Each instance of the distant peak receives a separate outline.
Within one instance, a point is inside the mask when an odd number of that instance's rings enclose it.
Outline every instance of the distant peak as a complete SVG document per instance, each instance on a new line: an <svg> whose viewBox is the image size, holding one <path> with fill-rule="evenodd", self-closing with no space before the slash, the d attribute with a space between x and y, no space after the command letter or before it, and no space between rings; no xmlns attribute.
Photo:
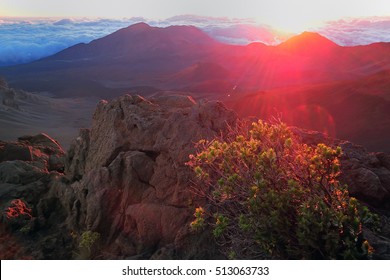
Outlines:
<svg viewBox="0 0 390 280"><path fill-rule="evenodd" d="M107 36L108 37L116 36L120 35L121 36L129 34L136 34L146 32L153 29L155 27L152 27L149 25L143 22L139 22L139 23L134 24L124 28L120 29L117 31Z"/></svg>
<svg viewBox="0 0 390 280"><path fill-rule="evenodd" d="M330 42L334 44L336 44L327 38L323 36L318 33L314 32L310 32L306 31L296 36L295 37L295 38L299 38L305 40L310 40L325 41Z"/></svg>
<svg viewBox="0 0 390 280"><path fill-rule="evenodd" d="M127 29L138 30L145 30L152 29L152 27L146 23L144 22L140 22L129 26L128 28L127 26Z"/></svg>
<svg viewBox="0 0 390 280"><path fill-rule="evenodd" d="M279 45L280 47L292 49L290 48L304 48L320 46L321 48L326 47L334 47L338 46L337 44L327 38L323 36L318 33L306 31L296 36L292 37Z"/></svg>

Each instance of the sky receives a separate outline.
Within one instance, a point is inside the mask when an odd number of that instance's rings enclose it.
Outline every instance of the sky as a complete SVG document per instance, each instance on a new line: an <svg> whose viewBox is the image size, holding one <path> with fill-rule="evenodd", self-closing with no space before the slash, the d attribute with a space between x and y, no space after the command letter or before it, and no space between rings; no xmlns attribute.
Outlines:
<svg viewBox="0 0 390 280"><path fill-rule="evenodd" d="M280 34L294 35L304 31L313 31L318 32L339 44L348 46L366 44L377 42L390 42L390 0L239 0L111 0L107 1L97 0L0 0L0 66L25 63L50 55L81 42L86 43L138 22L143 21L153 26L182 25L180 24L194 25L202 29L211 36L226 43L247 44L256 41L274 45L279 43L289 37L281 37Z"/></svg>
<svg viewBox="0 0 390 280"><path fill-rule="evenodd" d="M336 20L348 17L390 16L390 0L238 0L119 0L0 0L0 16L47 17L83 17L126 18L139 16L150 19L163 19L178 15L192 14L202 16L240 18L253 18L262 23L287 31L297 31L303 28L308 28L316 26L325 21Z"/></svg>

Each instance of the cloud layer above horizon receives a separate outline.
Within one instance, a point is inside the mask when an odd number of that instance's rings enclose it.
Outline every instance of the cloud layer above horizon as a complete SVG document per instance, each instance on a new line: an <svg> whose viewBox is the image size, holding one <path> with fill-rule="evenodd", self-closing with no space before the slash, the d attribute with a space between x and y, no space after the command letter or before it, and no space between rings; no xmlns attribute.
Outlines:
<svg viewBox="0 0 390 280"><path fill-rule="evenodd" d="M272 45L277 44L294 34L284 34L266 25L257 23L251 20L205 17L187 15L174 17L164 20L154 21L138 17L127 19L39 19L13 18L0 18L0 35L2 39L0 46L0 66L24 63L30 62L53 54L78 43L87 43L93 40L107 35L117 30L138 22L143 21L153 26L186 25L194 25L202 29L211 36L226 43L239 44L247 44L253 42L261 42ZM318 29L308 31L316 31L341 45L348 46L367 44L377 42L390 42L390 17L383 18L357 19L343 20L330 22Z"/></svg>

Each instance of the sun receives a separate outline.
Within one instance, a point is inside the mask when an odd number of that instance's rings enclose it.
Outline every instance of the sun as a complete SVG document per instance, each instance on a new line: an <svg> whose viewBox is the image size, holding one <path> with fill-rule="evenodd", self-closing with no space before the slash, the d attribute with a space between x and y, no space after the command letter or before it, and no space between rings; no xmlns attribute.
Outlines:
<svg viewBox="0 0 390 280"><path fill-rule="evenodd" d="M302 32L307 31L314 29L317 25L318 24L315 25L304 19L300 19L296 18L292 19L288 18L286 19L275 20L272 24L272 27L279 31L281 31L287 33L293 33L297 34Z"/></svg>
<svg viewBox="0 0 390 280"><path fill-rule="evenodd" d="M320 26L325 22L338 17L337 13L330 10L331 5L322 0L320 2L309 0L281 1L275 1L265 5L263 1L254 4L253 8L256 12L255 20L259 23L265 23L280 31L288 33L299 33L312 30ZM337 1L335 0L327 0L330 1Z"/></svg>
<svg viewBox="0 0 390 280"><path fill-rule="evenodd" d="M268 17L269 18L259 17L254 20L260 23L265 21L276 30L281 31L287 33L300 33L306 31L310 31L319 27L327 20L322 19L318 16L316 17L310 14L306 14L299 10L292 13L281 12Z"/></svg>

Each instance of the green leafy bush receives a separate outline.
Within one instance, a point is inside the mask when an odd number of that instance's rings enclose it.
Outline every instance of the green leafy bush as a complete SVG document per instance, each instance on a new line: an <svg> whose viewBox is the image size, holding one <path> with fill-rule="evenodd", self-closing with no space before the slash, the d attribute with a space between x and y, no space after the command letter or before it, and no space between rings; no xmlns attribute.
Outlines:
<svg viewBox="0 0 390 280"><path fill-rule="evenodd" d="M371 220L372 214L365 208L360 206L357 200L349 197L346 187L341 185L337 179L340 172L339 156L342 152L340 147L333 148L321 143L313 148L299 141L285 124L281 123L270 124L259 121L246 128L231 129L229 135L210 141L201 140L197 145L197 155L191 155L188 163L199 179L196 189L197 194L206 198L209 210L195 213L195 219L191 225L198 229L208 224L214 228L213 234L227 257L244 258L297 259L352 259L369 258L373 248L362 237L362 221Z"/></svg>

